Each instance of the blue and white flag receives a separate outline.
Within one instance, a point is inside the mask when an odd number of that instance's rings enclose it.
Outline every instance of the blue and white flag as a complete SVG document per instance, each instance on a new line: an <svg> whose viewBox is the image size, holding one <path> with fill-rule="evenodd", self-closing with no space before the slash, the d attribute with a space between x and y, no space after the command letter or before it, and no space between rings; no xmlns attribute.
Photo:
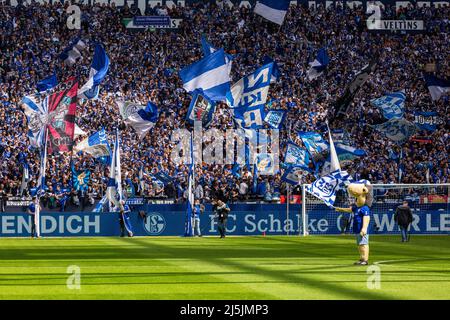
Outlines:
<svg viewBox="0 0 450 320"><path fill-rule="evenodd" d="M50 90L58 85L58 82L56 73L55 71L52 75L46 78L45 78L37 83L37 90L40 92L46 92L44 91Z"/></svg>
<svg viewBox="0 0 450 320"><path fill-rule="evenodd" d="M293 165L289 165L284 171L283 176L282 174L281 180L291 184L293 185L297 185L301 184L301 182L305 180L310 171L306 170L304 166Z"/></svg>
<svg viewBox="0 0 450 320"><path fill-rule="evenodd" d="M319 77L326 69L329 63L329 58L328 56L325 48L321 48L318 52L318 54L315 60L309 64L310 68L307 72L307 76L309 80L310 81L311 81Z"/></svg>
<svg viewBox="0 0 450 320"><path fill-rule="evenodd" d="M274 154L272 153L260 153L262 154L257 154L255 158L255 163L257 171L259 175L274 175L275 173L275 167Z"/></svg>
<svg viewBox="0 0 450 320"><path fill-rule="evenodd" d="M263 127L264 115L264 107L267 100L272 73L273 63L262 66L253 73L237 81L231 88L227 95L227 102L236 121L239 127L247 129L259 129Z"/></svg>
<svg viewBox="0 0 450 320"><path fill-rule="evenodd" d="M440 97L446 93L450 92L450 80L446 79L440 79L430 74L425 74L424 76L425 80L433 101L436 101L440 99Z"/></svg>
<svg viewBox="0 0 450 320"><path fill-rule="evenodd" d="M115 139L113 154L111 161L110 169L109 178L107 186L106 195L111 206L112 203L117 210L120 206L120 201L123 197L122 189L121 172L120 154L119 141L119 134L117 129Z"/></svg>
<svg viewBox="0 0 450 320"><path fill-rule="evenodd" d="M290 4L290 0L261 0L256 3L254 10L255 13L260 15L266 19L277 24L282 25Z"/></svg>
<svg viewBox="0 0 450 320"><path fill-rule="evenodd" d="M203 34L201 38L202 50L205 57L217 51L218 49L215 48L209 43L204 35ZM228 73L230 76L232 65L233 57L231 54L225 53L225 61L227 65Z"/></svg>
<svg viewBox="0 0 450 320"><path fill-rule="evenodd" d="M392 119L382 124L372 126L374 129L384 134L388 138L400 144L407 141L417 130L416 126L403 118L399 119Z"/></svg>
<svg viewBox="0 0 450 320"><path fill-rule="evenodd" d="M44 142L48 111L48 98L45 98L40 104L33 96L26 96L22 99L22 103L24 110L24 112L27 118L28 126L28 137L29 137L31 146L38 148L42 147Z"/></svg>
<svg viewBox="0 0 450 320"><path fill-rule="evenodd" d="M397 92L391 93L376 99L371 100L370 103L374 106L378 108L383 112L383 115L387 120L395 118L399 119L403 117L404 113L404 106L406 95L404 91Z"/></svg>
<svg viewBox="0 0 450 320"><path fill-rule="evenodd" d="M77 152L81 151L91 155L95 158L106 157L111 157L111 152L106 133L104 129L99 130L101 131L96 132L87 138L78 143L73 149Z"/></svg>
<svg viewBox="0 0 450 320"><path fill-rule="evenodd" d="M59 55L59 59L69 66L69 67L74 65L78 60L82 60L82 51L87 47L85 43L80 39L76 39L76 40L72 42L69 46L65 48L61 54Z"/></svg>
<svg viewBox="0 0 450 320"><path fill-rule="evenodd" d="M345 171L336 170L327 175L324 176L315 181L314 183L306 187L306 191L312 194L316 197L321 200L329 207L333 207L335 201L336 195L336 191L344 188L353 181L352 177Z"/></svg>
<svg viewBox="0 0 450 320"><path fill-rule="evenodd" d="M309 170L310 157L309 154L306 149L302 148L299 146L291 142L288 142L285 155L285 163L287 164L291 164L302 167L305 170Z"/></svg>
<svg viewBox="0 0 450 320"><path fill-rule="evenodd" d="M116 103L118 103L120 112L121 115L127 125L131 125L135 130L140 140L147 134L150 129L154 127L158 119L158 111L157 107L154 103L150 102L147 103L147 106L143 106L132 102L126 102L120 101Z"/></svg>
<svg viewBox="0 0 450 320"><path fill-rule="evenodd" d="M202 128L206 128L211 124L216 107L215 101L210 100L207 96L203 95L201 90L195 90L193 93L192 99L189 107L186 119L189 123L193 125L195 121L202 121Z"/></svg>
<svg viewBox="0 0 450 320"><path fill-rule="evenodd" d="M310 155L314 163L324 162L329 152L329 148L328 144L322 137L319 133L313 132L298 132L298 135L302 141Z"/></svg>
<svg viewBox="0 0 450 320"><path fill-rule="evenodd" d="M415 119L414 123L418 126L420 130L434 131L437 129L437 125L441 124L441 120L438 115L438 113L434 111L430 112L424 112L416 111L414 114Z"/></svg>
<svg viewBox="0 0 450 320"><path fill-rule="evenodd" d="M106 76L109 69L109 65L110 61L108 56L105 50L102 45L98 44L95 47L93 60L91 66L89 78L86 84L81 87L78 92L78 97L86 99L93 99L97 97L99 92L99 85Z"/></svg>
<svg viewBox="0 0 450 320"><path fill-rule="evenodd" d="M279 109L281 110L270 110L266 113L264 121L272 128L275 129L279 129L281 128L285 118L287 114L287 111L283 110Z"/></svg>
<svg viewBox="0 0 450 320"><path fill-rule="evenodd" d="M228 66L225 59L225 54L223 49L220 49L189 66L182 69L179 73L183 83L183 88L188 92L192 92L197 89L202 89L204 94L209 97L213 101L221 101L225 100L226 93L230 90L230 77L228 71Z"/></svg>

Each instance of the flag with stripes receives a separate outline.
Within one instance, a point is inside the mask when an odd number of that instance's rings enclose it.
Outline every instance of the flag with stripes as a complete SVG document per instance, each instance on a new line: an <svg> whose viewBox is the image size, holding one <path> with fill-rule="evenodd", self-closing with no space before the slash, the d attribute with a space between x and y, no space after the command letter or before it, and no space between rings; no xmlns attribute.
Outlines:
<svg viewBox="0 0 450 320"><path fill-rule="evenodd" d="M192 92L197 89L202 89L204 94L209 97L213 101L221 101L225 100L226 93L230 90L230 77L228 71L229 68L225 59L225 54L223 49L221 49L182 69L179 73L183 83L183 88L188 92Z"/></svg>

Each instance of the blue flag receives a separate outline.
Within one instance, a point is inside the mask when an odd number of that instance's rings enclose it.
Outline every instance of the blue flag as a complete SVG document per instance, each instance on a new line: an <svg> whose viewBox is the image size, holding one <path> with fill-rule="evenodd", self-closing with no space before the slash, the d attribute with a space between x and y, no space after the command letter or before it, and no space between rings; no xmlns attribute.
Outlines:
<svg viewBox="0 0 450 320"><path fill-rule="evenodd" d="M144 106L131 102L126 102L120 101L116 103L118 103L121 115L127 125L131 125L135 130L140 140L147 134L150 129L154 127L158 119L158 109L156 105L152 102L148 102L146 106Z"/></svg>
<svg viewBox="0 0 450 320"><path fill-rule="evenodd" d="M44 92L53 88L57 86L58 84L58 82L56 73L55 71L52 75L42 80L37 83L37 90L40 92Z"/></svg>
<svg viewBox="0 0 450 320"><path fill-rule="evenodd" d="M301 167L305 170L309 170L310 156L306 149L300 147L292 142L288 142L286 150L285 159L285 163L288 164L292 164Z"/></svg>
<svg viewBox="0 0 450 320"><path fill-rule="evenodd" d="M70 66L74 65L77 61L82 59L82 53L85 48L86 50L86 44L79 38L77 38L66 47L63 51L59 56L59 59L63 61L66 65Z"/></svg>
<svg viewBox="0 0 450 320"><path fill-rule="evenodd" d="M230 90L230 79L228 71L228 65L226 62L224 50L220 49L189 66L186 67L180 70L179 74L183 82L183 88L188 92L192 92L197 89L202 89L204 94L213 101L221 101L225 100L226 93Z"/></svg>
<svg viewBox="0 0 450 320"><path fill-rule="evenodd" d="M270 127L274 129L279 129L281 128L285 118L287 114L287 111L283 110L279 109L281 110L269 110L266 114L264 121L269 124Z"/></svg>
<svg viewBox="0 0 450 320"><path fill-rule="evenodd" d="M310 68L307 72L307 76L309 80L310 81L311 81L319 77L326 69L329 63L329 58L328 56L325 48L321 48L318 53L317 57L314 61L310 63Z"/></svg>
<svg viewBox="0 0 450 320"><path fill-rule="evenodd" d="M353 180L351 176L345 171L336 170L327 175L322 177L315 181L312 185L306 186L306 191L312 194L316 197L323 201L328 207L333 207L335 201L336 195L336 191L340 189L344 189L346 185L350 184Z"/></svg>
<svg viewBox="0 0 450 320"><path fill-rule="evenodd" d="M87 191L91 172L88 170L76 171L72 163L72 182L73 188L77 191Z"/></svg>
<svg viewBox="0 0 450 320"><path fill-rule="evenodd" d="M376 99L371 100L370 103L374 106L379 108L383 113L383 115L387 120L395 118L399 119L403 117L404 113L404 106L406 95L403 90L398 92L391 93Z"/></svg>
<svg viewBox="0 0 450 320"><path fill-rule="evenodd" d="M309 172L304 166L294 165L288 165L284 170L284 172L281 178L281 180L293 185L296 185L301 184L309 173Z"/></svg>
<svg viewBox="0 0 450 320"><path fill-rule="evenodd" d="M227 95L227 102L230 107L235 120L239 127L249 129L259 129L263 127L263 122L265 117L264 112L265 102L266 104L272 73L273 63L262 66L253 73L241 79L234 84Z"/></svg>
<svg viewBox="0 0 450 320"><path fill-rule="evenodd" d="M260 15L266 19L272 22L277 24L282 25L290 4L290 0L261 0L256 3L254 10L255 13Z"/></svg>
<svg viewBox="0 0 450 320"><path fill-rule="evenodd" d="M387 137L392 140L400 144L405 142L415 133L417 129L415 125L408 121L403 118L399 119L392 119L382 124L372 126L374 129L382 133Z"/></svg>
<svg viewBox="0 0 450 320"><path fill-rule="evenodd" d="M416 111L414 114L415 119L414 123L418 126L420 130L434 131L438 128L437 127L441 122L437 112L434 111L430 112L424 112Z"/></svg>
<svg viewBox="0 0 450 320"><path fill-rule="evenodd" d="M329 150L328 144L322 137L319 133L313 132L298 132L298 136L302 141L310 155L312 159L315 164L324 162L328 154Z"/></svg>
<svg viewBox="0 0 450 320"><path fill-rule="evenodd" d="M450 80L446 79L440 79L430 74L425 74L424 77L431 96L433 101L436 101L440 99L440 97L446 93L450 92Z"/></svg>
<svg viewBox="0 0 450 320"><path fill-rule="evenodd" d="M98 44L95 47L93 60L91 66L89 78L85 85L78 90L78 97L86 99L93 99L98 97L99 91L99 85L106 76L108 72L109 68L109 58L105 50L102 45Z"/></svg>
<svg viewBox="0 0 450 320"><path fill-rule="evenodd" d="M78 152L82 151L91 155L95 158L107 157L111 157L111 150L108 142L107 135L104 129L99 130L101 131L96 132L87 138L78 143L74 148L75 151Z"/></svg>

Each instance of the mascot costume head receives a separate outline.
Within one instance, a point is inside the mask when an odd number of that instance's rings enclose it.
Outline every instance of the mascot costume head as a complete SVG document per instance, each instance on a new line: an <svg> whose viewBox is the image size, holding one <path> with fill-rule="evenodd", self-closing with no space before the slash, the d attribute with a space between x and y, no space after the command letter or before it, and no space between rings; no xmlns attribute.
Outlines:
<svg viewBox="0 0 450 320"><path fill-rule="evenodd" d="M370 207L372 206L373 198L373 187L368 180L360 180L360 181L352 183L348 186L348 193L353 197L356 199L356 204L358 208L362 207L366 205Z"/></svg>

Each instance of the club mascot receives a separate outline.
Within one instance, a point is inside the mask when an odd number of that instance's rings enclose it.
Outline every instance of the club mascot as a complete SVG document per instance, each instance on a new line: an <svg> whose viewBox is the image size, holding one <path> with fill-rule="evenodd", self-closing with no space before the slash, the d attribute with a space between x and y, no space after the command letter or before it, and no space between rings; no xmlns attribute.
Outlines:
<svg viewBox="0 0 450 320"><path fill-rule="evenodd" d="M373 200L373 187L368 180L360 180L360 181L352 183L348 186L348 193L357 200L350 208L336 208L336 211L341 212L354 213L353 232L355 233L357 242L360 259L355 265L368 265L369 253L369 240L368 229L370 221L370 210Z"/></svg>

